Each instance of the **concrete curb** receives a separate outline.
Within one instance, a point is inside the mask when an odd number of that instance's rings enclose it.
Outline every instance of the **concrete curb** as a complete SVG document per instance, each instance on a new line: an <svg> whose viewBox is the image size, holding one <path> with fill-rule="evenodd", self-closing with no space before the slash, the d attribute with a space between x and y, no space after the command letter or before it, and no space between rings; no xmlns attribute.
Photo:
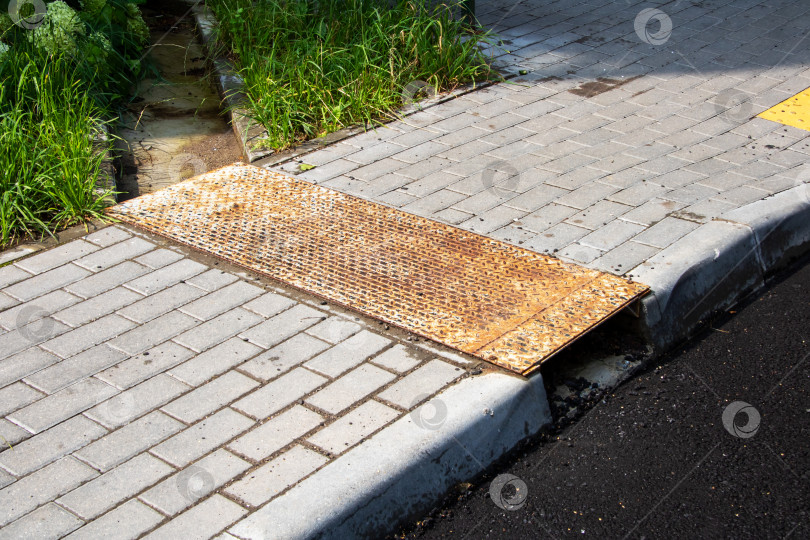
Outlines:
<svg viewBox="0 0 810 540"><path fill-rule="evenodd" d="M231 64L225 57L219 56L212 60L215 81L217 90L226 107L227 112L230 118L232 128L243 149L243 154L250 163L271 155L274 151L261 148L261 144L267 133L265 129L240 111L240 104L244 98L242 93L243 81L236 73ZM202 45L209 55L213 56L214 30L217 23L213 13L206 5L195 5L191 7Z"/></svg>
<svg viewBox="0 0 810 540"><path fill-rule="evenodd" d="M470 479L524 440L552 421L542 378L539 374L526 379L499 373L491 373L461 381L308 478L231 528L230 533L243 539L296 538L357 538L376 537L392 532L396 525L422 516L456 483ZM420 418L426 418L439 426L422 427Z"/></svg>
<svg viewBox="0 0 810 540"><path fill-rule="evenodd" d="M729 212L718 219L703 225L632 271L633 278L650 286L653 292L642 301L642 323L646 334L658 353L664 352L689 336L698 326L699 322L715 311L728 309L753 291L764 286L767 278L810 250L810 204L805 186L799 186Z"/></svg>

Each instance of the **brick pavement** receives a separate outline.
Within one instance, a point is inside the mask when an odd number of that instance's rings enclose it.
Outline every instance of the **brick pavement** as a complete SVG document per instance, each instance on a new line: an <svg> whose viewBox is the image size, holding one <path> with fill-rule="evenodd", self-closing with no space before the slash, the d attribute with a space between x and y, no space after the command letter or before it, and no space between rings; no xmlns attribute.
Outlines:
<svg viewBox="0 0 810 540"><path fill-rule="evenodd" d="M469 361L448 351L437 356L434 348L313 298L219 269L224 263L196 260L166 242L119 227L110 227L0 268L2 310L0 317L0 538L34 537L136 537L146 532L155 537L210 537L255 510L468 373Z"/></svg>

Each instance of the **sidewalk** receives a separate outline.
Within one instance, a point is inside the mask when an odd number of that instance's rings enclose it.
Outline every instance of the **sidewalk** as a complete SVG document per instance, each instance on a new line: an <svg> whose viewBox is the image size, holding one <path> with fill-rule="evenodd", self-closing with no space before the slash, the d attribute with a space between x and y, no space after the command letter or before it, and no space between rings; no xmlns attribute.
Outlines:
<svg viewBox="0 0 810 540"><path fill-rule="evenodd" d="M0 537L190 537L255 538L380 535L424 511L454 484L470 478L551 420L541 375L524 380L481 366L464 356L241 272L221 261L193 254L157 238L117 225L0 268L0 436ZM706 1L702 7L680 0L657 4L672 24L671 34L635 23L647 3L599 0L530 1L518 4L479 3L478 16L504 39L499 61L520 75L503 84L473 92L277 167L302 179L651 285L640 323L660 349L684 337L705 314L728 306L808 247L810 238L809 133L754 116L810 86L810 8L797 1Z"/></svg>
<svg viewBox="0 0 810 540"><path fill-rule="evenodd" d="M801 250L810 237L807 214L810 203L810 132L754 116L810 86L810 7L793 0L765 4L758 1L714 1L700 7L680 0L658 3L672 30L659 36L654 21L639 26L639 12L649 4L635 1L536 1L513 4L479 3L479 19L500 33L502 45L491 50L510 72L529 71L502 84L476 91L278 167L300 178L617 275L624 275L651 286L654 293L645 300L644 322L651 339L662 349L684 337L697 322L714 309L726 307ZM299 162L318 167L301 173Z"/></svg>
<svg viewBox="0 0 810 540"><path fill-rule="evenodd" d="M383 467L413 466L423 452L436 452L436 429L456 429L461 441L469 437L469 415L474 413L479 433L495 430L482 444L488 449L499 436L495 458L548 419L548 408L542 386L533 401L525 403L531 383L499 373L469 378L482 371L465 357L359 317L314 298L269 285L216 260L191 254L160 240L115 225L0 268L0 415L0 437L0 538L58 537L74 531L70 538L131 538L153 529L152 537L210 537L318 470L332 470L356 459L351 449L364 441L361 453L373 452L339 480L335 502L345 497L348 482L363 479L367 489L374 479L363 478L362 467L372 467L375 477ZM380 431L402 433L394 439L403 453L375 453L369 437ZM528 427L512 419L507 410L520 406L535 418ZM458 381L451 398L429 399ZM459 482L479 469L475 465L456 474ZM487 407L498 411L498 418L480 414ZM434 466L440 468L448 458L439 456ZM311 502L329 510L319 496ZM261 519L249 516L242 528ZM425 485L412 486L423 496ZM468 448L480 448L481 442L472 441Z"/></svg>

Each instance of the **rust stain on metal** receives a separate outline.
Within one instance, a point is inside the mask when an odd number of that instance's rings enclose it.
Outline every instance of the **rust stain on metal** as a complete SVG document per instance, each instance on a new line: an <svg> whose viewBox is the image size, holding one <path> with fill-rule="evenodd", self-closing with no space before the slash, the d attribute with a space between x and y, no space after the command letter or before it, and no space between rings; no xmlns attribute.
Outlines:
<svg viewBox="0 0 810 540"><path fill-rule="evenodd" d="M263 274L277 280L511 370L526 375L565 346L648 291L646 286L494 240L486 237L256 167L234 164L107 209L111 216Z"/></svg>

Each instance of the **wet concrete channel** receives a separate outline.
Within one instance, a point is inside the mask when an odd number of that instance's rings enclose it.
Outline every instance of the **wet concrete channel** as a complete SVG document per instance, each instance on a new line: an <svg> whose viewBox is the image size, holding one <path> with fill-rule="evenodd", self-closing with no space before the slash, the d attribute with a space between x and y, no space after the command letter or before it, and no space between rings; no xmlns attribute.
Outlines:
<svg viewBox="0 0 810 540"><path fill-rule="evenodd" d="M206 54L197 37L193 17L187 13L190 5L180 0L161 1L151 0L142 6L144 18L150 28L151 44L144 64L151 67L150 75L138 84L136 97L122 113L117 133L121 140L118 179L119 202L155 191L193 176L243 159L242 150L221 107L221 101L209 76Z"/></svg>

